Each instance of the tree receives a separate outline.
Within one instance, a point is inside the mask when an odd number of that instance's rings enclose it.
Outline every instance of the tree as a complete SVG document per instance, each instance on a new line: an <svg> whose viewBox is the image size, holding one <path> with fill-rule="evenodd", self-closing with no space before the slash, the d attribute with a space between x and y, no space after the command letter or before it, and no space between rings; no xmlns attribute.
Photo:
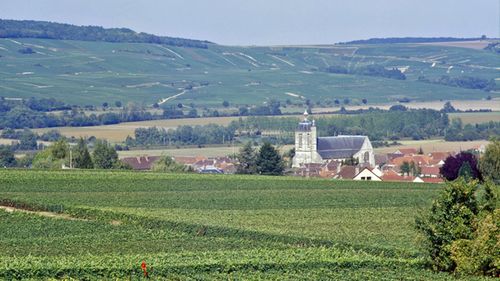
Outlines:
<svg viewBox="0 0 500 281"><path fill-rule="evenodd" d="M258 173L264 175L282 175L284 170L284 164L282 158L277 149L274 148L270 143L266 142L261 147L257 156L256 162L257 168Z"/></svg>
<svg viewBox="0 0 500 281"><path fill-rule="evenodd" d="M400 167L400 171L403 176L404 176L406 172L407 175L409 175L411 170L410 163L409 163L406 161L404 161Z"/></svg>
<svg viewBox="0 0 500 281"><path fill-rule="evenodd" d="M5 168L12 167L16 166L16 159L13 152L10 147L6 146L0 146L0 168Z"/></svg>
<svg viewBox="0 0 500 281"><path fill-rule="evenodd" d="M472 169L469 163L470 162L464 162L460 168L458 172L458 177L462 177L466 180L468 180L472 178Z"/></svg>
<svg viewBox="0 0 500 281"><path fill-rule="evenodd" d="M54 160L55 159L65 159L69 154L69 147L68 143L64 140L60 140L56 142L51 146L51 152Z"/></svg>
<svg viewBox="0 0 500 281"><path fill-rule="evenodd" d="M74 151L74 167L80 169L93 169L94 165L86 144L84 139L80 137Z"/></svg>
<svg viewBox="0 0 500 281"><path fill-rule="evenodd" d="M228 105L230 105L228 101L224 100L222 104L224 108L225 106L226 108L230 106Z"/></svg>
<svg viewBox="0 0 500 281"><path fill-rule="evenodd" d="M23 150L36 150L38 146L37 143L37 137L35 134L28 130L25 130L21 135L20 139L20 143L18 149Z"/></svg>
<svg viewBox="0 0 500 281"><path fill-rule="evenodd" d="M119 108L122 107L122 102L120 101L116 101L115 104L115 106Z"/></svg>
<svg viewBox="0 0 500 281"><path fill-rule="evenodd" d="M451 104L451 102L447 101L444 105L442 109L441 108L441 112L447 113L451 113L456 112L456 110Z"/></svg>
<svg viewBox="0 0 500 281"><path fill-rule="evenodd" d="M472 153L466 152L462 152L454 156L450 156L446 158L445 162L441 168L440 167L440 172L443 177L450 181L457 179L460 175L459 174L460 169L461 169L465 162L467 162L471 169L470 168L471 179L482 179L480 171L479 171L476 157Z"/></svg>
<svg viewBox="0 0 500 281"><path fill-rule="evenodd" d="M152 170L156 172L171 172L175 173L186 172L192 172L193 170L192 166L188 166L175 162L175 161L172 157L168 156L163 156L157 161L153 164Z"/></svg>
<svg viewBox="0 0 500 281"><path fill-rule="evenodd" d="M394 105L392 106L391 106L389 110L392 111L407 111L407 107L403 105Z"/></svg>
<svg viewBox="0 0 500 281"><path fill-rule="evenodd" d="M102 102L102 107L105 108L107 108L109 106L108 102L104 102L103 104Z"/></svg>
<svg viewBox="0 0 500 281"><path fill-rule="evenodd" d="M451 248L454 241L461 239L472 239L474 230L473 225L475 218L479 212L479 205L475 193L478 187L478 181L473 181L467 182L463 179L448 183L444 189L440 194L439 198L433 202L431 209L429 213L417 218L416 225L425 238L425 245L427 249L433 269L437 271L455 271L456 264L451 256Z"/></svg>
<svg viewBox="0 0 500 281"><path fill-rule="evenodd" d="M485 179L489 179L497 183L500 183L500 140L493 140L486 148L486 150L480 160L480 169Z"/></svg>
<svg viewBox="0 0 500 281"><path fill-rule="evenodd" d="M248 142L241 148L239 153L237 156L238 162L239 162L237 166L237 174L254 174L257 172L255 151L252 146L251 142Z"/></svg>
<svg viewBox="0 0 500 281"><path fill-rule="evenodd" d="M424 153L424 152L421 146L420 147L417 153L419 155L423 155Z"/></svg>
<svg viewBox="0 0 500 281"><path fill-rule="evenodd" d="M110 169L114 167L118 162L118 155L115 149L111 146L104 140L97 140L94 145L93 158L95 168L100 169Z"/></svg>
<svg viewBox="0 0 500 281"><path fill-rule="evenodd" d="M362 103L366 105L367 104L367 100L368 99L364 98L362 99Z"/></svg>

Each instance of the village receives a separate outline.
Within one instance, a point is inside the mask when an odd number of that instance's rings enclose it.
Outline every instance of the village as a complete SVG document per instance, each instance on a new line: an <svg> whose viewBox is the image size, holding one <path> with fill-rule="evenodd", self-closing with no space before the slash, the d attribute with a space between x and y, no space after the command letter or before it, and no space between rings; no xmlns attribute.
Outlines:
<svg viewBox="0 0 500 281"><path fill-rule="evenodd" d="M426 152L421 148L400 148L388 153L375 153L370 141L367 136L354 136L342 135L326 137L317 137L316 124L314 120L310 120L307 110L304 114L304 119L299 122L295 135L294 156L283 159L288 165L285 174L292 176L311 178L319 178L339 180L372 181L401 182L428 183L444 183L440 169L444 164L446 159L459 153L461 151L438 151ZM237 157L174 156L172 160L187 167L192 171L204 174L235 174L239 165ZM135 170L144 171L152 170L153 166L161 157L157 156L139 156L120 159ZM474 154L480 154L484 152L486 146L480 145L469 151Z"/></svg>

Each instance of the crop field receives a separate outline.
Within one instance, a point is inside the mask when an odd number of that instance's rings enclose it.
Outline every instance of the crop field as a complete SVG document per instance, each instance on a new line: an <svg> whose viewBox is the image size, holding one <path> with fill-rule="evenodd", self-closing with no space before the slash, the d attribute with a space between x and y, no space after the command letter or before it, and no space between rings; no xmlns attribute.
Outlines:
<svg viewBox="0 0 500 281"><path fill-rule="evenodd" d="M185 280L321 280L460 280L446 274L437 274L425 269L425 261L414 226L414 215L429 207L441 186L425 184L358 182L304 179L283 177L180 175L148 173L87 171L42 171L0 170L0 201L4 208L0 210L0 279L28 279L71 278L83 280L114 279L138 280L142 274L140 266L142 261L147 263L152 279Z"/></svg>
<svg viewBox="0 0 500 281"><path fill-rule="evenodd" d="M127 136L134 136L135 129L140 128L155 127L169 129L174 129L179 126L186 125L194 126L199 125L217 124L227 126L230 122L239 118L240 117L210 117L208 118L194 118L178 119L158 120L134 122L129 122L112 125L95 126L85 127L62 127L52 128L34 129L34 132L41 133L56 129L63 135L67 137L87 137L94 136L98 138L106 139L112 142L123 142Z"/></svg>
<svg viewBox="0 0 500 281"><path fill-rule="evenodd" d="M460 118L464 124L470 124L485 123L490 121L499 122L500 122L500 112L479 112L477 113L455 113L449 114L450 119L453 119Z"/></svg>
<svg viewBox="0 0 500 281"><path fill-rule="evenodd" d="M307 99L317 101L350 98L352 104L360 104L363 97L373 104L392 102L403 97L416 101L455 100L479 100L487 97L498 98L500 93L452 87L418 82L418 77L422 75L432 79L446 74L455 77L464 75L489 79L499 78L497 68L500 63L500 57L489 51L455 47L407 44L396 44L349 46L259 47L239 47L212 45L207 49L168 47L152 44L112 43L35 39L0 39L0 96L8 98L51 97L73 104L84 105L101 105L104 101L112 104L116 101L129 102L150 105L156 102L194 104L199 107L220 105L225 99L233 105L260 105L272 98L282 101L303 102ZM378 64L388 68L404 69L408 79L404 81L378 77L327 73L324 69L335 64L350 67L371 65ZM30 47L35 53L22 55L18 50Z"/></svg>

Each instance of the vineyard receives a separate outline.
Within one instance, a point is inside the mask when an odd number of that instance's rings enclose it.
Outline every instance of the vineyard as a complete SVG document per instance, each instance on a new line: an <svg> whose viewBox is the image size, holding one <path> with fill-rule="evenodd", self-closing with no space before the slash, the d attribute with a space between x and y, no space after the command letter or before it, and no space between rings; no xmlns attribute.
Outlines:
<svg viewBox="0 0 500 281"><path fill-rule="evenodd" d="M437 274L425 268L426 261L414 225L414 216L430 206L440 187L435 185L399 183L354 182L278 177L186 175L122 172L80 171L15 171L0 170L0 219L0 279L28 279L73 278L81 280L115 279L138 280L143 274L141 263L146 262L149 276L154 279L183 280L316 280L320 279L369 280L461 280L447 274Z"/></svg>

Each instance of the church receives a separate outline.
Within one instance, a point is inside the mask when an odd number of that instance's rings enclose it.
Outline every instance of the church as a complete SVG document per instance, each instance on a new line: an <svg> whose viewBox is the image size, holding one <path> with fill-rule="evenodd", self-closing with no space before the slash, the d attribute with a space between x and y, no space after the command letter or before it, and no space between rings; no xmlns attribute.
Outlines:
<svg viewBox="0 0 500 281"><path fill-rule="evenodd" d="M295 133L295 154L293 161L292 167L298 168L305 164L313 164L311 163L321 164L333 161L341 162L352 157L358 159L360 165L364 166L375 167L375 160L373 148L369 139L367 136L354 136L343 135L328 137L318 137L316 125L314 120L309 121L307 110L304 114L304 120L299 123Z"/></svg>

